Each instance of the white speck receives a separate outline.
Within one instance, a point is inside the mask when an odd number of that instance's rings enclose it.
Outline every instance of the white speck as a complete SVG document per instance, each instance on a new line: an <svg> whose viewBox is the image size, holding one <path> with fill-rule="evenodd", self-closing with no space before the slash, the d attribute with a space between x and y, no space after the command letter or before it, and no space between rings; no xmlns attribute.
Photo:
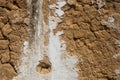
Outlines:
<svg viewBox="0 0 120 80"><path fill-rule="evenodd" d="M64 14L64 12L60 9L56 9L55 13L59 16L63 16Z"/></svg>
<svg viewBox="0 0 120 80"><path fill-rule="evenodd" d="M117 54L112 57L114 58L117 59L115 58L120 58L120 53Z"/></svg>
<svg viewBox="0 0 120 80"><path fill-rule="evenodd" d="M109 17L108 20L108 22L112 23L116 20L112 17Z"/></svg>
<svg viewBox="0 0 120 80"><path fill-rule="evenodd" d="M66 1L59 1L61 2L57 2L57 4L59 7L60 8L64 7L66 5Z"/></svg>
<svg viewBox="0 0 120 80"><path fill-rule="evenodd" d="M105 0L96 0L96 4L97 4L99 9L103 7L105 4Z"/></svg>
<svg viewBox="0 0 120 80"><path fill-rule="evenodd" d="M51 5L49 7L50 9L54 9L58 6L55 4Z"/></svg>
<svg viewBox="0 0 120 80"><path fill-rule="evenodd" d="M49 8L55 10L55 13L60 17L64 15L64 12L60 9L66 5L66 2L64 1L58 1L56 6L56 4L54 4L49 6Z"/></svg>
<svg viewBox="0 0 120 80"><path fill-rule="evenodd" d="M118 75L120 75L120 67L119 69L115 69L115 73Z"/></svg>

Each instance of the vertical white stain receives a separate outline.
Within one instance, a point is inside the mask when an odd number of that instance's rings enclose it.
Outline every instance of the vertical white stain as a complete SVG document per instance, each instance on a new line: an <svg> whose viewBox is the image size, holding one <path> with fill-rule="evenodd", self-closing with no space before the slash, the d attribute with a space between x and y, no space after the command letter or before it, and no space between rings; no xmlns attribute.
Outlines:
<svg viewBox="0 0 120 80"><path fill-rule="evenodd" d="M43 59L44 51L44 42L43 27L43 22L42 7L42 0L38 0L37 4L36 4L38 7L36 11L37 13L35 17L35 19L38 19L35 21L39 21L35 24L34 30L35 28L35 32L34 39L32 40L35 40L31 43L28 42L30 41L25 41L24 44L23 54L22 54L20 62L20 67L19 65L17 72L18 70L18 76L14 77L13 80L49 80L49 76L48 78L49 75L46 75L40 74L36 71L36 67L39 63L39 61Z"/></svg>
<svg viewBox="0 0 120 80"><path fill-rule="evenodd" d="M71 56L67 54L65 42L61 40L60 39L60 35L65 33L62 32L64 31L59 31L54 35L53 31L57 26L60 21L61 23L61 19L59 18L60 17L64 15L64 12L60 9L67 3L64 1L58 1L56 6L55 4L51 5L50 4L50 9L54 9L56 14L55 16L49 16L49 22L50 30L49 45L49 52L48 50L49 54L48 54L51 64L52 62L51 78L50 80L79 80L77 79L78 77L77 69L75 68L77 63L77 57L75 56ZM60 16L58 17L56 16Z"/></svg>
<svg viewBox="0 0 120 80"><path fill-rule="evenodd" d="M56 15L54 16L50 16L49 14L49 23L48 25L50 30L49 37L48 51L46 52L43 51L47 50L44 45L44 34L46 30L45 29L47 28L44 28L43 23L42 5L43 0L38 0L37 4L35 5L38 5L38 11L37 9L38 16L35 17L35 20L36 18L38 22L35 27L35 35L33 43L29 43L29 41L25 41L24 44L23 54L22 54L20 62L21 63L19 67L18 68L18 76L14 77L13 80L78 80L78 75L76 67L75 69L77 62L77 57L75 56L71 56L67 54L65 42L61 40L59 38L62 33L63 35L63 31L58 32L54 35L53 31L57 26L60 21L61 23L61 19L59 18L60 17L64 15L64 12L60 9L67 3L64 1L57 1L57 4L54 4L54 6L51 5L55 10ZM45 54L49 57L51 64L51 72L47 74L41 74L36 71L36 67L39 63L39 61L43 59L44 55ZM60 16L58 17L56 16ZM56 7L58 8L55 8Z"/></svg>

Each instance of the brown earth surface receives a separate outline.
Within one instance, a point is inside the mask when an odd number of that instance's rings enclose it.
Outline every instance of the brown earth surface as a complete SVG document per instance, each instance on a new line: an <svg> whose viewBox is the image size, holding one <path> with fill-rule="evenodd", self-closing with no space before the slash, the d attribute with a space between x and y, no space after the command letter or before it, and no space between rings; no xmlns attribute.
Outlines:
<svg viewBox="0 0 120 80"><path fill-rule="evenodd" d="M27 30L26 32L28 24L26 20L28 17L27 10L26 10L27 8L25 0L0 0L0 80L12 80L13 77L17 75L16 68L19 64L17 62L19 59L22 52L23 42L25 39L27 35Z"/></svg>
<svg viewBox="0 0 120 80"><path fill-rule="evenodd" d="M118 43L116 43L120 38L119 34L120 35L119 31L120 27L120 0L106 0L104 3L104 0L98 0L98 2L95 1L97 0L67 0L67 5L62 8L65 13L62 19L63 20L60 24L59 22L58 28L54 30L55 32L63 30L65 32L64 33L61 37L61 39L65 40L67 47L67 51L71 53L71 55L77 55L77 56L79 60L79 65L78 63L77 67L79 70L79 79L77 80L120 80L120 74L116 74L114 71L120 67L120 58L114 58L113 56L117 54L118 54L119 50ZM20 64L17 63L20 58L21 52L22 54L23 43L26 38L28 35L27 30L29 25L28 21L28 17L26 0L0 0L0 80L12 80L13 77L17 75L16 67ZM55 3L55 0L51 0L51 2L44 0L43 8L44 18L46 23L47 23L47 19L49 8L44 6L49 6L47 5ZM40 62L40 68L38 64L37 71L41 70L41 66L47 68L51 68L49 61L48 64Z"/></svg>
<svg viewBox="0 0 120 80"><path fill-rule="evenodd" d="M79 63L77 66L78 69L79 67L79 80L120 80L120 74L116 74L115 71L117 69L120 67L120 58L113 58L113 56L119 53L119 49L118 45L120 45L115 42L120 40L120 35L119 31L120 25L120 0L106 0L104 3L104 0L93 0L93 4L91 1L92 0L67 0L67 5L63 7L63 9L65 13L62 20L64 20L60 23L59 23L58 27L55 31L55 32L63 30L65 32L64 33L61 37L61 39L65 40L67 45L67 48L68 52L72 53L74 53L70 55L77 55L77 56L79 59ZM113 20L113 22L110 22L109 19Z"/></svg>

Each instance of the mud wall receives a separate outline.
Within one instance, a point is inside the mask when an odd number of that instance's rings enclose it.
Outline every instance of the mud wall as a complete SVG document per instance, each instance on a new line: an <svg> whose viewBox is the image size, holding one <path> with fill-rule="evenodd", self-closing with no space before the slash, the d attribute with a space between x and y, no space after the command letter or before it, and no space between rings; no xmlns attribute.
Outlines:
<svg viewBox="0 0 120 80"><path fill-rule="evenodd" d="M54 30L54 34L58 31L62 31L65 33L61 35L61 39L65 41L67 46L67 51L70 52L70 55L75 55L78 57L79 61L78 65L76 67L78 68L79 78L78 80L119 80L120 78L120 69L119 71L120 63L119 49L120 41L119 43L120 37L120 6L120 1L118 0L66 0L67 4L61 9L64 11L64 15L61 17L62 21L58 24L57 29ZM33 18L34 14L28 14L28 10L29 10L26 3L28 1L24 0L0 0L0 79L3 80L12 80L13 77L17 75L17 70L16 70L19 65L18 62L20 59L21 54L23 50L22 50L24 46L23 43L28 36L28 30L30 27L30 25L32 25L31 29L35 29L33 27L35 22ZM48 12L50 11L49 6L49 5L53 4L57 4L55 0L51 0L50 3L48 0L44 0L43 5L44 21L45 19L46 24L48 24ZM31 30L31 35L33 32L33 35L29 37L33 39L34 31L35 30ZM51 15L55 15L52 12ZM36 5L32 6L33 7Z"/></svg>
<svg viewBox="0 0 120 80"><path fill-rule="evenodd" d="M26 0L0 0L0 80L12 80L13 76L16 76L17 75L16 68L19 64L17 63L21 55L23 46L23 42L25 39L27 35L27 27L29 23L27 10L25 9L27 9L27 5L25 1Z"/></svg>
<svg viewBox="0 0 120 80"><path fill-rule="evenodd" d="M119 69L120 63L119 57L117 57L115 58L114 56L119 53L119 49L118 44L119 46L120 32L119 34L120 26L120 1L118 0L67 0L67 5L63 7L63 9L65 13L63 17L63 21L60 23L59 23L58 27L55 31L55 32L60 30L61 32L63 29L64 33L61 37L62 39L66 41L67 46L67 50L71 53L74 53L71 55L77 55L79 59L79 62L78 67L80 72L79 75L79 80L119 80L120 78L119 73L115 72Z"/></svg>

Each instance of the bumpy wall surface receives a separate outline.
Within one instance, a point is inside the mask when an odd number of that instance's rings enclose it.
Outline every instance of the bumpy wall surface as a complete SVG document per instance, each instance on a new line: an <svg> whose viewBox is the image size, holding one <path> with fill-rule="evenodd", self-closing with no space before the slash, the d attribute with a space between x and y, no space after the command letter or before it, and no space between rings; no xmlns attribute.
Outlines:
<svg viewBox="0 0 120 80"><path fill-rule="evenodd" d="M15 67L16 67L20 64L17 63L19 59L22 52L23 42L27 35L28 18L28 14L26 8L27 10L27 5L25 1L26 0L0 0L0 80L12 80L13 76L16 76L17 74Z"/></svg>
<svg viewBox="0 0 120 80"><path fill-rule="evenodd" d="M55 34L61 30L62 34L57 36L60 36L60 40L62 40L65 42L66 46L67 55L76 56L75 58L78 59L76 67L78 76L77 78L78 79L74 78L70 80L76 79L74 80L120 80L120 24L120 0L60 0L67 2L61 4L56 2L58 1L59 3L59 0L43 0L42 9L42 14L43 12L42 19L39 20L44 20L44 24L40 25L44 26L42 31L46 31L44 32L40 32L42 33L40 38L33 39L35 35L37 37L35 33L37 31L35 27L39 22L40 21L35 19L35 16L38 16L40 12L35 11L39 4L39 3L36 4L37 1L39 2L41 0L4 0L0 0L0 80L11 80L15 77L19 75L19 66L22 64L21 57L22 54L26 52L23 51L25 44L26 46L25 41L28 40L30 44L31 43L35 40L41 40L39 46L40 44L44 47L48 46L44 51L42 47L42 52L41 54L48 51L48 55L43 58L40 62L36 69L40 74L44 74L45 75L51 73L53 78L52 79L50 74L49 77L41 79L40 80L68 80L69 78L63 78L70 76L71 79L72 78L71 76L76 74L69 74L70 70L74 70L72 69L68 69L66 70L67 61L65 60L66 65L62 65L63 69L59 64L55 63L52 56L58 57L56 56L58 55L52 55L49 48L52 47L55 49L53 44L53 46L50 45L54 42L54 38L56 42L56 36L53 36L52 31ZM60 19L57 24L56 28L51 30L50 26L50 15L57 17L53 21L57 19ZM52 67L56 65L54 64L57 64L58 67L56 71L56 72L51 68L55 68L57 67ZM76 63L73 61L75 60L70 58L71 62ZM59 68L64 70L63 72L64 73L59 73L63 70L59 70ZM72 66L68 68L72 68L75 66L71 64L71 65ZM59 78L59 75L65 77L63 77ZM40 79L37 78L32 78L38 80ZM65 71L67 71L65 75L64 72ZM53 77L58 76L55 79ZM19 80L23 80L21 77ZM28 78L32 79L31 76ZM29 80L29 79L24 78L24 79ZM58 54L60 53L62 52L58 52ZM61 54L57 56L61 56ZM55 59L56 61L57 63L57 59ZM58 71L58 74L54 74L57 73ZM29 45L32 46L32 44ZM29 55L28 53L27 56ZM67 58L69 57L64 57ZM35 54L38 57L37 55Z"/></svg>
<svg viewBox="0 0 120 80"><path fill-rule="evenodd" d="M65 13L63 17L63 20L60 24L59 22L58 28L54 31L59 30L63 30L64 32L63 36L62 34L62 39L66 41L67 46L67 50L72 53L78 56L79 60L78 67L80 72L79 79L80 80L119 80L120 78L119 73L120 75L120 71L119 69L120 65L119 49L120 41L119 43L120 35L119 37L120 33L120 1L118 0L67 0L67 5L63 7L63 9Z"/></svg>

